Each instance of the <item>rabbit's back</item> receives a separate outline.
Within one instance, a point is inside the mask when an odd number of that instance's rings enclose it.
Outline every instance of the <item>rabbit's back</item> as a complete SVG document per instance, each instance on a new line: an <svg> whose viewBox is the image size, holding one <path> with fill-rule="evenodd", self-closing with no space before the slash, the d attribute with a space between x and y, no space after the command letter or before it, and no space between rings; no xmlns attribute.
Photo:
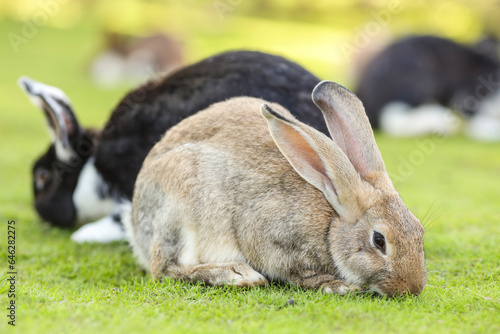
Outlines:
<svg viewBox="0 0 500 334"><path fill-rule="evenodd" d="M214 56L182 69L157 82L150 82L132 91L117 105L104 129L100 144L96 152L96 166L114 190L127 198L131 198L135 179L143 161L151 148L167 130L183 119L214 103L238 96L248 96L259 97L283 105L299 118L323 132L328 133L323 120L310 99L310 92L320 80L300 66L284 58L259 52L235 51Z"/></svg>
<svg viewBox="0 0 500 334"><path fill-rule="evenodd" d="M145 243L139 247L143 250L143 265L151 265L148 250L152 247L150 235L163 238L159 243L167 246L170 256L185 264L233 262L245 262L266 276L274 278L290 277L290 268L332 266L331 261L325 253L327 231L335 213L321 192L305 181L296 173L276 146L270 134L265 120L260 113L260 105L266 101L253 98L236 98L212 106L172 128L152 150L146 159L139 175L134 196L133 224L135 231L147 229L153 233L140 239ZM288 111L276 104L269 104L286 115L290 115Z"/></svg>

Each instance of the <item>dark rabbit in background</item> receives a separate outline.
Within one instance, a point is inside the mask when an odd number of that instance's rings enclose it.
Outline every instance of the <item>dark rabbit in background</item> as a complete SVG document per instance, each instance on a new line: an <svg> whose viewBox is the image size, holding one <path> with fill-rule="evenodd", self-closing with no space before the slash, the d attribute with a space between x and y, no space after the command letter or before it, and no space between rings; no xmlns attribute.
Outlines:
<svg viewBox="0 0 500 334"><path fill-rule="evenodd" d="M216 102L239 96L258 97L284 106L297 118L324 133L328 132L322 116L317 110L310 98L310 92L320 80L302 67L281 57L258 52L236 51L219 54L179 70L160 80L148 82L127 94L112 112L103 130L93 130L82 127L78 122L69 100L61 90L24 77L19 80L20 85L35 104L45 113L52 139L49 149L35 162L33 169L33 184L36 210L43 219L56 226L70 228L86 222L96 221L82 227L71 236L75 242L108 242L125 238L121 220L121 200L131 200L135 181L142 163L149 151L168 129L182 120Z"/></svg>
<svg viewBox="0 0 500 334"><path fill-rule="evenodd" d="M372 60L360 77L356 93L363 102L372 126L393 135L406 136L434 133L449 134L456 132L460 124L461 118L465 118L467 134L475 138L486 140L500 140L500 67L497 42L491 38L483 40L473 48L461 45L447 39L433 36L411 36L398 41L388 47ZM462 117L458 117L453 111L458 111Z"/></svg>

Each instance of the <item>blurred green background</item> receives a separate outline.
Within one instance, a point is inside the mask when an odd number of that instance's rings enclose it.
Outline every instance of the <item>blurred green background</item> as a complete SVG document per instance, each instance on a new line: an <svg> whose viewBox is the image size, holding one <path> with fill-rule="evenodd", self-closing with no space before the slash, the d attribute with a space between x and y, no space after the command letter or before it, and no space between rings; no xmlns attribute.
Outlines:
<svg viewBox="0 0 500 334"><path fill-rule="evenodd" d="M9 169L21 167L11 160L16 159L25 164L45 149L48 141L42 114L31 105L15 83L22 74L61 88L71 99L79 120L84 126L103 126L114 106L136 82L125 82L117 86L103 88L93 83L89 75L89 67L92 59L104 46L104 33L114 32L134 36L146 36L154 32L162 32L180 41L183 47L184 63L188 64L223 51L237 49L251 49L282 55L302 65L321 78L336 81L352 89L355 85L357 69L375 52L392 40L408 34L434 34L449 37L464 43L473 43L485 34L500 35L500 2L495 0L464 0L460 1L406 0L299 0L295 1L279 0L98 0L0 0L0 146L3 152L13 151L14 157L1 162L4 172L0 172L0 179L10 176ZM14 188L29 189L29 179L18 180ZM17 147L10 145L15 140Z"/></svg>
<svg viewBox="0 0 500 334"><path fill-rule="evenodd" d="M283 55L301 64L321 78L337 81L350 88L354 88L356 71L370 54L397 37L409 34L435 34L452 38L463 43L472 43L486 33L496 35L500 32L500 10L499 1L491 0L434 1L430 0L300 0L294 1L278 0L87 0L0 0L0 63L1 69L0 90L2 105L9 105L8 110L2 109L2 124L6 122L6 111L10 113L25 108L26 103L15 83L19 76L24 75L62 88L73 101L76 110L83 124L102 125L113 106L133 84L126 83L112 89L103 89L91 83L88 73L90 61L104 45L104 31L136 36L145 36L154 32L163 32L182 42L186 65L219 52L234 49L251 49ZM86 106L92 100L92 107Z"/></svg>
<svg viewBox="0 0 500 334"><path fill-rule="evenodd" d="M184 332L188 329L202 333L211 332L290 332L315 333L338 330L355 333L366 332L478 332L499 333L500 206L500 143L481 143L459 136L451 138L395 139L377 133L376 138L389 172L408 207L427 225L425 244L429 268L428 284L421 298L398 301L336 297L273 287L249 291L204 289L186 284L154 285L135 263L127 245L75 245L69 239L70 233L41 223L32 207L31 163L48 148L49 140L42 113L31 105L15 82L23 74L62 89L71 99L80 124L101 127L117 103L135 83L129 82L106 88L94 84L88 73L91 60L103 46L105 31L141 37L154 32L162 32L182 41L186 65L227 49L251 49L282 55L299 63L321 78L335 81L354 89L357 71L369 55L393 39L409 34L433 34L472 44L484 34L500 35L500 1L488 0L439 1L433 0L400 1L396 0L274 0L171 0L0 0L0 185L0 217L1 221L16 219L19 270L18 319L24 333L62 332L83 333L112 332L150 332ZM426 159L405 169L413 154L423 152ZM0 305L7 305L6 285L0 285ZM291 295L297 302L296 308L281 309ZM1 246L7 238L3 227L0 232ZM432 145L432 152L422 151L422 145ZM0 247L0 257L7 259L5 247ZM0 273L3 278L7 267L2 261ZM5 319L0 322L0 333L7 325ZM398 181L404 168L407 173Z"/></svg>
<svg viewBox="0 0 500 334"><path fill-rule="evenodd" d="M190 63L218 52L233 49L255 49L284 55L300 63L321 77L341 81L348 85L353 85L351 72L353 59L361 53L344 52L351 46L360 51L366 42L382 41L413 33L430 33L452 38L462 42L473 42L484 33L497 34L500 30L497 23L500 16L499 2L495 0L464 0L460 1L406 0L300 0L296 1L278 0L270 1L258 0L74 0L2 0L0 4L0 17L3 40L2 46L3 66L18 70L17 74L44 75L40 80L53 80L45 73L50 67L59 65L56 60L61 56L78 60L72 74L83 76L86 62L97 50L102 42L102 31L110 31L131 35L143 36L155 31L165 32L181 40L185 46L186 61ZM20 66L15 60L24 59L23 55L31 55L30 64L45 68L45 72L34 70L24 64ZM53 61L43 64L37 55L41 52L54 57ZM52 35L51 40L44 40Z"/></svg>
<svg viewBox="0 0 500 334"><path fill-rule="evenodd" d="M98 88L89 84L87 69L92 58L102 46L104 32L115 32L128 35L143 36L156 32L162 32L182 41L186 63L190 63L222 51L234 49L250 49L279 54L298 62L321 78L337 81L351 88L355 83L356 68L373 50L402 35L427 33L449 37L461 42L472 43L485 33L496 35L500 32L498 21L500 14L499 0L434 1L430 0L299 0L295 1L279 0L269 1L261 0L16 0L1 0L0 5L0 21L2 81L2 94L11 91L12 85L19 76L26 75L69 91L79 81L93 95ZM99 103L110 108L127 87L121 87L99 96ZM78 93L71 92L70 96L78 107ZM10 98L20 97L19 92Z"/></svg>

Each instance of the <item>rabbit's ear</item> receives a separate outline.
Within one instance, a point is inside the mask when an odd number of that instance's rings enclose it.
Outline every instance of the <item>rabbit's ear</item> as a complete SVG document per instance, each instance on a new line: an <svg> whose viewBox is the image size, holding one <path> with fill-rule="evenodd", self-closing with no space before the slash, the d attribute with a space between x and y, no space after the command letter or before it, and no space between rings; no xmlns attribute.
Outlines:
<svg viewBox="0 0 500 334"><path fill-rule="evenodd" d="M354 94L344 87L336 83L329 81L321 81L314 89L312 93L312 98L315 104L320 108L323 113L331 136L334 141L343 151L359 174L365 179L375 176L386 175L386 169L380 152L374 138L373 132L361 101Z"/></svg>
<svg viewBox="0 0 500 334"><path fill-rule="evenodd" d="M69 161L76 153L78 141L83 130L80 126L72 109L70 101L66 95L60 89L38 82L27 77L21 77L18 81L19 86L24 90L34 105L42 110L45 114L49 130L54 144L56 148L56 154L61 161Z"/></svg>
<svg viewBox="0 0 500 334"><path fill-rule="evenodd" d="M363 182L351 163L339 147L328 137L316 130L296 120L289 119L271 108L264 103L261 107L261 113L266 118L272 136L279 149L292 166L302 178L323 192L325 197L336 211L345 221L354 220L363 209L367 192L370 192L371 187L367 189L367 184Z"/></svg>

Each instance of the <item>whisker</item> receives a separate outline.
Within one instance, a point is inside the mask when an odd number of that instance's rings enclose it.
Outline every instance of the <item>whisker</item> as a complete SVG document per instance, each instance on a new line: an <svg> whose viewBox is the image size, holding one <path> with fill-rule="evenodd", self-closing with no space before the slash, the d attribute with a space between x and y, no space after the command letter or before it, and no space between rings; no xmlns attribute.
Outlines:
<svg viewBox="0 0 500 334"><path fill-rule="evenodd" d="M430 207L429 207L424 215L421 220L423 223L426 220L427 216L434 205L436 201L436 199L431 203Z"/></svg>
<svg viewBox="0 0 500 334"><path fill-rule="evenodd" d="M425 230L427 231L430 226L436 221L440 218L447 214L448 213L444 212L440 214L436 217L432 217L436 214L437 211L441 209L441 208L438 207L429 217L427 221L423 225Z"/></svg>
<svg viewBox="0 0 500 334"><path fill-rule="evenodd" d="M429 207L422 218L420 219L425 230L427 231L431 224L435 222L435 220L436 220L442 216L440 214L438 217L434 218L435 214L441 209L441 206L435 206L436 202L436 200L434 200Z"/></svg>

